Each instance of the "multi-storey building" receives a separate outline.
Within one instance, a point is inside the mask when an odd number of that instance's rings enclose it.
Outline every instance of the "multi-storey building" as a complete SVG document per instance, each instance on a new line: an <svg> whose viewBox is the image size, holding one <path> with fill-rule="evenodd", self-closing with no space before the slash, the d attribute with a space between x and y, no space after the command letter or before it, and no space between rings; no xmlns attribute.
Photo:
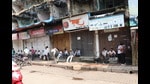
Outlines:
<svg viewBox="0 0 150 84"><path fill-rule="evenodd" d="M126 58L129 64L131 61L132 57L131 38L129 22L129 17L128 0L31 0L33 1L24 0L24 2L21 2L21 0L16 0L18 1L13 2L13 11L16 12L12 14L13 19L13 25L12 29L13 33L12 35L13 39L13 46L16 50L21 49L22 49L27 46L29 48L33 47L38 50L43 50L45 46L49 46L51 48L56 47L61 50L65 48L69 50L73 48L73 50L77 48L81 50L82 57L83 56L96 56L101 55L101 52L104 47L108 49L113 48L116 50L119 43L122 42L126 45Z"/></svg>

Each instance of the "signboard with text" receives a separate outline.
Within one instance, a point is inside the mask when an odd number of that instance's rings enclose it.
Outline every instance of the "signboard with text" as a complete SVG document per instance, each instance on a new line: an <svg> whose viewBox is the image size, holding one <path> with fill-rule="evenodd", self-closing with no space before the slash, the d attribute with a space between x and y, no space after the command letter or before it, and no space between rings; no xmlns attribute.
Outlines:
<svg viewBox="0 0 150 84"><path fill-rule="evenodd" d="M57 34L62 34L63 33L63 29L62 25L58 25L56 26L52 26L48 29L47 29L46 33L50 35Z"/></svg>
<svg viewBox="0 0 150 84"><path fill-rule="evenodd" d="M125 25L124 18L124 14L116 14L118 15L114 15L102 17L90 20L89 21L89 30L91 31L98 30L102 30L116 28L124 27Z"/></svg>
<svg viewBox="0 0 150 84"><path fill-rule="evenodd" d="M29 32L30 36L33 37L37 37L44 36L45 35L45 31L44 28L39 28L41 29L31 30Z"/></svg>
<svg viewBox="0 0 150 84"><path fill-rule="evenodd" d="M138 26L138 0L128 0L129 10L130 18L129 22L131 27L132 26Z"/></svg>
<svg viewBox="0 0 150 84"><path fill-rule="evenodd" d="M26 32L22 32L20 33L19 34L19 39L29 39L30 37L30 35Z"/></svg>
<svg viewBox="0 0 150 84"><path fill-rule="evenodd" d="M62 22L64 30L65 31L79 29L84 28L88 28L88 14L84 14L84 15L75 16L70 18L63 19Z"/></svg>

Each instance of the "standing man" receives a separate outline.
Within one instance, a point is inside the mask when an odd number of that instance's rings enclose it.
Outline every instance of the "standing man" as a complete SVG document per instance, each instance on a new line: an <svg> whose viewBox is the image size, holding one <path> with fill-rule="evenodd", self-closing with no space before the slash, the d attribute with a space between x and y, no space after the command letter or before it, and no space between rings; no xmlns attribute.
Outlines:
<svg viewBox="0 0 150 84"><path fill-rule="evenodd" d="M16 51L15 53L15 51L13 47L12 50L12 59L14 59Z"/></svg>
<svg viewBox="0 0 150 84"><path fill-rule="evenodd" d="M24 52L25 56L28 56L29 54L29 49L26 47L25 46Z"/></svg>
<svg viewBox="0 0 150 84"><path fill-rule="evenodd" d="M30 50L26 47L25 46L24 52L23 61L30 59L29 58L29 54ZM30 63L30 62L31 61L27 62Z"/></svg>
<svg viewBox="0 0 150 84"><path fill-rule="evenodd" d="M35 51L33 47L31 47L31 56L32 62L34 59L35 55Z"/></svg>
<svg viewBox="0 0 150 84"><path fill-rule="evenodd" d="M118 62L122 64L125 64L125 45L122 44L124 43L121 43L119 44L117 50L118 48L117 54L118 52Z"/></svg>
<svg viewBox="0 0 150 84"><path fill-rule="evenodd" d="M57 63L56 56L57 58L57 53L59 52L57 48L54 48L51 50L52 54L52 58L54 59L54 63Z"/></svg>
<svg viewBox="0 0 150 84"><path fill-rule="evenodd" d="M49 59L50 61L50 51L48 47L49 46L46 46L44 51L44 55L48 61Z"/></svg>

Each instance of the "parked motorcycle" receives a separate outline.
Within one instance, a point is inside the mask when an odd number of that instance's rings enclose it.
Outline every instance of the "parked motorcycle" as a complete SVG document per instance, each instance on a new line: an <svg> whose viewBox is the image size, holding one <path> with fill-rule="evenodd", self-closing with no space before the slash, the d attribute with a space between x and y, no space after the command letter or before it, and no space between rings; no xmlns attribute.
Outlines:
<svg viewBox="0 0 150 84"><path fill-rule="evenodd" d="M20 70L20 68L13 60L12 63L12 84L23 84L22 80L23 78L22 74Z"/></svg>

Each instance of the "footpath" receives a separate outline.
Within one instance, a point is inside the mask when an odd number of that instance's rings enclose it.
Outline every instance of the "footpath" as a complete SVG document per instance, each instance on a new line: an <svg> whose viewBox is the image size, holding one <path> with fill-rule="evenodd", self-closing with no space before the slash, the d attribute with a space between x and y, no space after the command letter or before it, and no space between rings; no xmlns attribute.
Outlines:
<svg viewBox="0 0 150 84"><path fill-rule="evenodd" d="M66 69L75 70L83 70L87 71L89 70L98 71L111 72L126 73L132 74L133 73L137 73L138 75L138 66L127 65L113 64L108 64L96 63L80 62L70 62L72 63L62 62L54 63L54 61L50 60L51 61L47 61L35 60L36 61L32 61L32 65L48 66L54 67L58 67Z"/></svg>

